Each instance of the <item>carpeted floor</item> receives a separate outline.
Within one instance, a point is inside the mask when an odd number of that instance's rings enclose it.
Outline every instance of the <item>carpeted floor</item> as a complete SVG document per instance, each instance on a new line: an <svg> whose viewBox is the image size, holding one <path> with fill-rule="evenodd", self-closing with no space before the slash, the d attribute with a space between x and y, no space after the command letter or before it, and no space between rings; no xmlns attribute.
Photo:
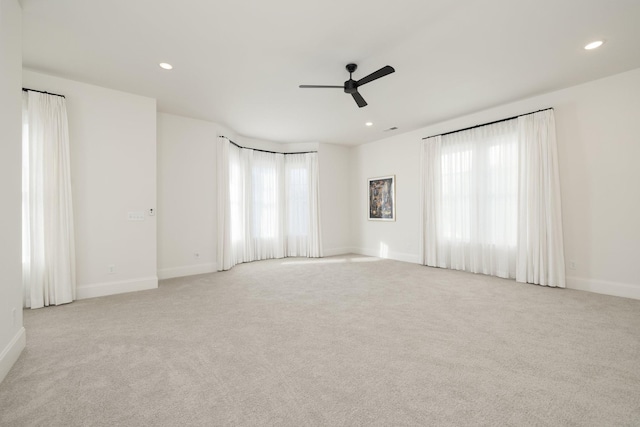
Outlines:
<svg viewBox="0 0 640 427"><path fill-rule="evenodd" d="M569 290L551 289L483 276L367 257L347 256L317 260L293 259L264 261L236 266L232 271L162 281L156 290L78 301L69 305L24 312L28 346L0 387L0 426L98 426L269 425L300 426L507 425L617 426L640 425L640 301Z"/></svg>

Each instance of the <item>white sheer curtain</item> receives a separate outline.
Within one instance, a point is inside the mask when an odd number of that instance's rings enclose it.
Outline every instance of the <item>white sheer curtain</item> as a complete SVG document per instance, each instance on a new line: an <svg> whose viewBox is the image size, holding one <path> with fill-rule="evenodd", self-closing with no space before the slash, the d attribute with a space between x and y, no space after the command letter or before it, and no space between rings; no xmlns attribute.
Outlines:
<svg viewBox="0 0 640 427"><path fill-rule="evenodd" d="M228 270L236 264L232 249L231 236L231 222L232 218L231 209L232 204L237 207L237 202L231 200L230 181L230 158L231 154L229 141L221 139L217 146L216 164L217 168L217 266L218 270Z"/></svg>
<svg viewBox="0 0 640 427"><path fill-rule="evenodd" d="M546 110L534 114L518 117L520 151L519 162L520 176L518 222L518 246L516 279L521 282L534 283L554 287L565 287L565 270L561 213L560 186L555 125L553 110Z"/></svg>
<svg viewBox="0 0 640 427"><path fill-rule="evenodd" d="M226 270L239 263L257 260L293 256L319 257L321 254L317 153L294 154L266 153L255 150L239 148L233 145L225 138L221 138L218 149L218 270Z"/></svg>
<svg viewBox="0 0 640 427"><path fill-rule="evenodd" d="M32 308L69 303L75 299L76 286L75 279L75 258L73 216L70 171L69 143L66 105L63 97L28 91L23 94L23 255L23 278L25 301L25 306Z"/></svg>
<svg viewBox="0 0 640 427"><path fill-rule="evenodd" d="M544 285L564 287L564 268L558 174L553 111L548 110L515 119L428 139L423 142L422 167L423 264L486 274Z"/></svg>
<svg viewBox="0 0 640 427"><path fill-rule="evenodd" d="M456 133L425 141L423 150L425 177L425 240L424 262L429 265L492 275L507 278L515 278L515 262L517 237L518 175L517 122L516 119Z"/></svg>
<svg viewBox="0 0 640 427"><path fill-rule="evenodd" d="M286 205L285 212L287 256L321 257L320 215L319 202L319 177L317 153L307 153L303 154L289 154L285 156L285 195Z"/></svg>

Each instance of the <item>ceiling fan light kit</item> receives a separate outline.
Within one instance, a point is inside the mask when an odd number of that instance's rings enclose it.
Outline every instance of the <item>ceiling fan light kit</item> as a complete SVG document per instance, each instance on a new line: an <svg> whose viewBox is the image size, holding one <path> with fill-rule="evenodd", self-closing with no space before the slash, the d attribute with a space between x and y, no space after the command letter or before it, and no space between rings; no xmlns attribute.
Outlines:
<svg viewBox="0 0 640 427"><path fill-rule="evenodd" d="M357 81L353 80L352 73L356 71L358 65L351 63L347 64L346 68L349 73L349 80L345 81L343 86L312 85L300 85L299 88L342 88L344 92L351 95L360 108L365 107L367 103L358 91L358 87L385 76L396 71L394 68L388 65L368 75Z"/></svg>

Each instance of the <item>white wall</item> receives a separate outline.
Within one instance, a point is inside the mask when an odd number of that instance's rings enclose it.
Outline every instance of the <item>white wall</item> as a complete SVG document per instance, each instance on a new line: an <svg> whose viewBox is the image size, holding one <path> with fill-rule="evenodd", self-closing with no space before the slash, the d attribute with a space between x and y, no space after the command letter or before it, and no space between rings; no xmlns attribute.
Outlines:
<svg viewBox="0 0 640 427"><path fill-rule="evenodd" d="M164 113L159 113L158 118L158 272L160 279L216 271L216 150L217 136L223 134L242 146L259 149L284 152L318 150L320 175L321 219L324 253L328 255L350 252L349 219L349 197L348 174L349 149L341 146L313 143L284 144L239 136L218 124Z"/></svg>
<svg viewBox="0 0 640 427"><path fill-rule="evenodd" d="M352 157L350 182L352 187L351 212L354 252L372 256L395 259L408 262L419 262L419 215L420 145L416 141L416 132L399 135L390 139L354 147ZM396 221L368 221L368 178L396 175Z"/></svg>
<svg viewBox="0 0 640 427"><path fill-rule="evenodd" d="M350 218L350 183L351 175L350 171L351 149L344 146L328 144L318 144L318 156L320 183L321 230L324 256L329 256L348 253L353 251L352 244L352 238L349 224Z"/></svg>
<svg viewBox="0 0 640 427"><path fill-rule="evenodd" d="M212 272L216 270L216 229L217 219L216 202L217 186L216 163L216 146L219 134L234 138L229 131L215 123L163 113L159 113L157 126L158 144L158 275L160 279Z"/></svg>
<svg viewBox="0 0 640 427"><path fill-rule="evenodd" d="M9 370L18 358L25 345L25 332L23 327L22 310L23 303L22 292L21 235L21 50L21 10L17 0L0 0L0 197L1 203L0 218L0 382L4 379Z"/></svg>
<svg viewBox="0 0 640 427"><path fill-rule="evenodd" d="M83 298L157 287L156 258L156 216L148 216L148 210L156 208L156 104L154 99L139 96L25 70L23 74L23 84L30 88L66 95L69 124L72 184L74 211L78 297ZM145 212L144 221L128 221L127 212ZM107 268L112 264L116 271L111 275Z"/></svg>
<svg viewBox="0 0 640 427"><path fill-rule="evenodd" d="M419 175L421 138L544 108L554 107L557 127L566 262L575 261L576 268L567 270L568 287L640 299L640 222L637 217L640 210L640 166L640 69L632 71L578 86L509 104L356 147L352 154L352 224L354 245L361 254L385 255L390 258L417 262L419 258ZM389 174L397 174L397 222L371 222L366 219L366 178Z"/></svg>

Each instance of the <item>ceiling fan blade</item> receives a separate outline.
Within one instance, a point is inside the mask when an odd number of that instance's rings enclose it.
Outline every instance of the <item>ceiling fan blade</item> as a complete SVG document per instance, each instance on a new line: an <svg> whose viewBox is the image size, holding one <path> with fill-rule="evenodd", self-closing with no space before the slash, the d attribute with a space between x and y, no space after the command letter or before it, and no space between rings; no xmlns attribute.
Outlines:
<svg viewBox="0 0 640 427"><path fill-rule="evenodd" d="M394 72L396 70L392 67L388 65L368 75L357 81L357 85L360 86L385 76Z"/></svg>
<svg viewBox="0 0 640 427"><path fill-rule="evenodd" d="M361 95L357 92L353 92L352 95L353 98L357 104L360 108L364 107L368 105L367 103Z"/></svg>
<svg viewBox="0 0 640 427"><path fill-rule="evenodd" d="M344 89L344 86L335 86L317 85L299 85L299 88L337 88Z"/></svg>

